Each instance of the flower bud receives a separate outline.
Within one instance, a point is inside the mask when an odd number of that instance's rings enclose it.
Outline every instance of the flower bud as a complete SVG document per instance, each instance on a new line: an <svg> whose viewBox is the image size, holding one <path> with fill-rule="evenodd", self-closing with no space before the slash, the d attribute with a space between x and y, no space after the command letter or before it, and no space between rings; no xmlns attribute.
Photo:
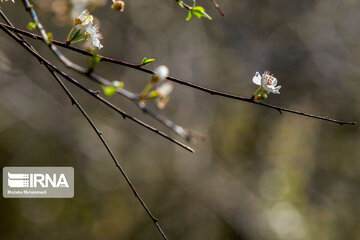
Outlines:
<svg viewBox="0 0 360 240"><path fill-rule="evenodd" d="M262 94L261 92L261 99L266 100L267 99L267 95L264 91Z"/></svg>
<svg viewBox="0 0 360 240"><path fill-rule="evenodd" d="M122 11L124 11L125 3L124 1L118 0L113 0L113 5L111 7L116 11L124 12Z"/></svg>
<svg viewBox="0 0 360 240"><path fill-rule="evenodd" d="M166 66L162 65L160 66L158 66L154 71L154 73L151 80L152 83L156 83L160 81L162 81L166 79L169 73L169 69Z"/></svg>
<svg viewBox="0 0 360 240"><path fill-rule="evenodd" d="M156 90L158 94L157 103L157 105L159 109L163 109L167 104L170 98L170 94L172 91L174 87L173 84L169 83L170 82L165 82L165 83L158 87L157 88Z"/></svg>

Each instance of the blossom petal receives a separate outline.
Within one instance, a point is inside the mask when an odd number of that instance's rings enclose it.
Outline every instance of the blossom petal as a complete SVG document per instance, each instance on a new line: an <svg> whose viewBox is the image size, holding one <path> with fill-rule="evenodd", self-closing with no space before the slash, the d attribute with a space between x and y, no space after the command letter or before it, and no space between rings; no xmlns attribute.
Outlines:
<svg viewBox="0 0 360 240"><path fill-rule="evenodd" d="M157 91L159 95L160 96L164 97L170 95L170 94L174 88L173 84L169 82L167 82L161 85L157 88Z"/></svg>
<svg viewBox="0 0 360 240"><path fill-rule="evenodd" d="M280 94L280 92L276 89L274 89L272 93L276 94Z"/></svg>
<svg viewBox="0 0 360 240"><path fill-rule="evenodd" d="M255 75L252 80L254 84L259 85L261 85L262 82L260 73L258 72L256 72Z"/></svg>
<svg viewBox="0 0 360 240"><path fill-rule="evenodd" d="M103 37L101 33L99 33L99 29L98 26L94 25L95 26L89 25L88 25L86 29L86 31L90 36L92 43L94 46L100 49L103 47L100 42L100 38L101 40Z"/></svg>
<svg viewBox="0 0 360 240"><path fill-rule="evenodd" d="M154 77L156 77L158 81L162 81L166 79L169 73L169 69L166 66L162 65L160 66L158 66L154 71Z"/></svg>

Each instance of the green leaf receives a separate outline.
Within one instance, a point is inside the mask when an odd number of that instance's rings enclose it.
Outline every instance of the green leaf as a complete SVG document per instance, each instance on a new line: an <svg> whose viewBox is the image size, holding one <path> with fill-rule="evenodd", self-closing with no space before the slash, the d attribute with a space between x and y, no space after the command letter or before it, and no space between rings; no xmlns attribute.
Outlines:
<svg viewBox="0 0 360 240"><path fill-rule="evenodd" d="M27 26L27 29L31 31L32 30L36 29L36 28L38 24L39 23L29 22Z"/></svg>
<svg viewBox="0 0 360 240"><path fill-rule="evenodd" d="M197 7L193 7L191 10L193 15L194 15L198 18L206 17L207 18L210 20L212 20L212 18L206 13L204 8L200 6L195 6Z"/></svg>
<svg viewBox="0 0 360 240"><path fill-rule="evenodd" d="M201 6L194 6L192 9L192 11L204 12L206 10Z"/></svg>
<svg viewBox="0 0 360 240"><path fill-rule="evenodd" d="M142 66L146 65L154 61L156 60L151 58L152 59L146 59L148 58L144 57L141 63Z"/></svg>
<svg viewBox="0 0 360 240"><path fill-rule="evenodd" d="M81 37L83 34L80 29L72 36L73 37L69 40L72 41L73 41Z"/></svg>
<svg viewBox="0 0 360 240"><path fill-rule="evenodd" d="M213 20L211 19L213 18L204 11L203 13L202 13L204 17L208 18L209 20Z"/></svg>
<svg viewBox="0 0 360 240"><path fill-rule="evenodd" d="M177 1L178 5L182 8L184 8L184 6L182 2L183 1Z"/></svg>
<svg viewBox="0 0 360 240"><path fill-rule="evenodd" d="M186 21L189 21L191 19L192 15L192 12L193 11L189 10L188 15L186 19Z"/></svg>

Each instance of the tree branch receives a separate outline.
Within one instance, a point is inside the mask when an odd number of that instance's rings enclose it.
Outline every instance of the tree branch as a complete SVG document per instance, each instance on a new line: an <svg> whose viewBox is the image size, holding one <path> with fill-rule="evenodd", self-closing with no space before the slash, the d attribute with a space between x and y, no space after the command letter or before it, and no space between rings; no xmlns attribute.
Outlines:
<svg viewBox="0 0 360 240"><path fill-rule="evenodd" d="M199 85L192 83L170 76L168 76L167 79L176 83L183 85L214 95L246 102L258 105L279 111L279 113L286 112L303 116L313 118L343 125L354 125L357 123L353 121L342 121L321 116L307 113L282 107L256 101L251 97L249 98L237 95L227 93L219 91ZM98 55L101 59L102 62L108 62L124 66L138 70L149 74L153 74L153 71L143 68L138 64L134 64L104 56ZM58 46L72 50L81 54L89 56L93 56L93 54L81 49L68 45L64 42L53 40L53 43ZM32 38L38 40L44 39L41 36L19 29L0 23L4 27Z"/></svg>

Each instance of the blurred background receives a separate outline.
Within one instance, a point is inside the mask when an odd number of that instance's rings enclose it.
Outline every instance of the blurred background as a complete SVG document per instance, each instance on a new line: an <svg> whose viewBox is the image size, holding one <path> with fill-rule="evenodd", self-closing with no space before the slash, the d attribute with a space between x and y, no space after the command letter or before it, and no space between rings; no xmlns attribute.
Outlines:
<svg viewBox="0 0 360 240"><path fill-rule="evenodd" d="M246 103L210 95L184 86L176 85L168 106L161 112L180 125L206 135L206 141L196 141L189 143L195 150L194 155L109 110L89 96L66 83L100 129L144 200L160 222L169 239L250 239L360 239L360 136L358 126L344 126L286 113L280 115L277 111ZM168 65L171 75L193 83L248 97L258 88L251 81L256 71L271 70L282 86L280 95L268 95L268 103L342 120L359 121L360 111L360 67L360 0L330 0L276 1L264 0L218 1L226 15L222 17L208 0L198 0L197 4L205 8L214 20L192 18L186 23L187 12L177 6L175 0L125 0L125 11L121 13L110 9L112 1L92 1L38 0L33 3L47 31L53 33L54 39L64 41L73 23L73 18L86 8L91 11L104 36L100 54L129 62L140 63L143 57L157 59L146 68L152 69L161 64ZM71 199L0 199L0 239L161 239L160 235L132 193L96 135L85 120L43 66L1 31L0 39L0 166L73 166L75 170L75 197ZM95 71L111 80L124 81L126 89L139 93L149 80L150 75L110 63L99 63ZM1 4L2 9L16 27L24 29L31 20L20 0L13 4L7 1ZM84 84L94 89L102 89L90 80L64 68L40 41L29 40L41 54ZM167 132L161 125L141 112L128 100L116 95L110 100L129 113ZM86 57L66 50L61 51L75 62L86 67ZM155 110L156 104L149 104Z"/></svg>

